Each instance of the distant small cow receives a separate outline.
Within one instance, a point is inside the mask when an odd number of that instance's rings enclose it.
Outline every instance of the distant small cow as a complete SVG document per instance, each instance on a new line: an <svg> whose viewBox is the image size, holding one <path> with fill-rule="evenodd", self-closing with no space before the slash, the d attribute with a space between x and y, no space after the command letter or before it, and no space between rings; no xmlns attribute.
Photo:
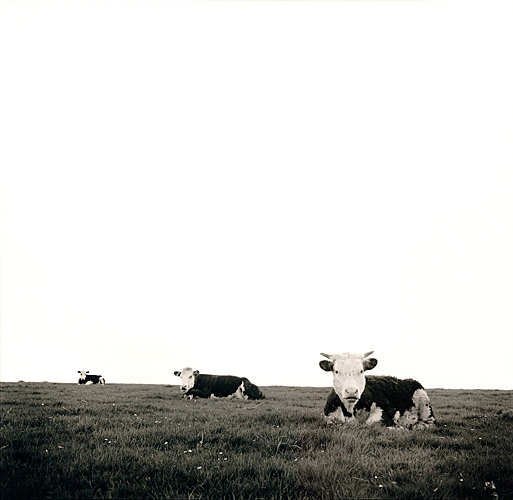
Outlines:
<svg viewBox="0 0 513 500"><path fill-rule="evenodd" d="M77 372L81 375L78 381L79 386L80 385L101 384L105 384L105 379L100 375L91 375L90 376L89 371L82 370Z"/></svg>
<svg viewBox="0 0 513 500"><path fill-rule="evenodd" d="M192 399L196 396L200 398L217 397L237 397L240 399L262 399L264 396L258 387L250 382L247 378L228 375L218 375L200 374L198 370L187 367L180 371L175 371L174 374L181 379L180 389L183 395Z"/></svg>
<svg viewBox="0 0 513 500"><path fill-rule="evenodd" d="M332 355L320 353L331 361L322 360L319 364L323 370L333 372L333 388L328 397L324 410L327 423L343 422L347 419L352 420L357 410L364 409L371 412L365 423L369 424L382 421L388 427L396 426L410 428L418 428L429 427L435 424L435 419L428 396L422 385L417 381L410 379L401 380L390 376L365 376L365 372L374 368L378 361L374 358L366 359L373 351L363 354L345 353Z"/></svg>

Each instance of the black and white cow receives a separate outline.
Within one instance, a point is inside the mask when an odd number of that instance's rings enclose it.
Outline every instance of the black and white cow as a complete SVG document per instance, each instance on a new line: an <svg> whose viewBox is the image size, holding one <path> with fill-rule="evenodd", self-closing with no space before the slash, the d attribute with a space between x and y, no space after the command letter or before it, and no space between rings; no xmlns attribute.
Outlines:
<svg viewBox="0 0 513 500"><path fill-rule="evenodd" d="M363 409L371 412L365 423L369 424L382 421L387 427L423 428L435 425L435 419L428 395L422 385L417 381L410 379L401 380L391 376L365 376L365 372L374 368L378 361L374 358L367 358L373 351L364 354L346 353L332 355L321 353L327 360L320 361L320 366L323 370L333 372L333 388L328 397L324 410L327 423L351 421L354 417L356 411Z"/></svg>
<svg viewBox="0 0 513 500"><path fill-rule="evenodd" d="M258 387L250 382L247 378L228 375L218 375L200 374L198 370L187 367L180 371L175 371L174 374L181 379L180 388L182 395L191 399L195 397L203 398L216 397L237 397L240 399L262 399L264 396Z"/></svg>
<svg viewBox="0 0 513 500"><path fill-rule="evenodd" d="M103 384L105 384L105 379L100 375L91 375L90 376L89 371L82 370L77 372L81 375L78 381L79 386L80 385Z"/></svg>

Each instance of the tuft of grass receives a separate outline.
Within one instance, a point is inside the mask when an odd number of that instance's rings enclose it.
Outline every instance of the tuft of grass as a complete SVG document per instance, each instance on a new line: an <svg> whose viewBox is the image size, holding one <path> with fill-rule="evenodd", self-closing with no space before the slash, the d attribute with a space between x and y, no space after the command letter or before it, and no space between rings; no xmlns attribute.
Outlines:
<svg viewBox="0 0 513 500"><path fill-rule="evenodd" d="M0 484L3 498L16 499L47 498L150 498L205 499L215 498L268 499L395 499L513 499L513 422L510 391L457 391L438 389L429 391L438 422L433 430L405 431L375 426L354 425L326 426L321 411L330 388L264 387L266 399L259 402L221 399L183 400L176 386L111 384L98 386L22 382L2 384L0 454Z"/></svg>

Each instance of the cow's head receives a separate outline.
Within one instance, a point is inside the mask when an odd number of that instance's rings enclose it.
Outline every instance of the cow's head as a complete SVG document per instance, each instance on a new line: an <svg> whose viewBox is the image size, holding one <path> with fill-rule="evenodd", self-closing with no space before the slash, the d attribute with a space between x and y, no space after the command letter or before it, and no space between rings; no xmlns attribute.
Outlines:
<svg viewBox="0 0 513 500"><path fill-rule="evenodd" d="M88 372L90 371L80 370L82 371L78 371L78 372L80 375L79 379L81 380L85 380L86 378L86 374L90 373Z"/></svg>
<svg viewBox="0 0 513 500"><path fill-rule="evenodd" d="M199 373L199 370L194 370L191 368L187 367L180 371L175 371L174 374L175 376L180 377L180 389L182 393L186 393L186 392L194 387L196 378Z"/></svg>
<svg viewBox="0 0 513 500"><path fill-rule="evenodd" d="M335 391L346 408L352 414L354 406L358 401L364 390L366 381L365 376L365 371L373 369L378 361L374 358L365 359L375 351L371 351L364 354L351 353L333 354L333 355L322 353L320 354L330 360L321 360L319 364L323 370L333 372L333 386Z"/></svg>

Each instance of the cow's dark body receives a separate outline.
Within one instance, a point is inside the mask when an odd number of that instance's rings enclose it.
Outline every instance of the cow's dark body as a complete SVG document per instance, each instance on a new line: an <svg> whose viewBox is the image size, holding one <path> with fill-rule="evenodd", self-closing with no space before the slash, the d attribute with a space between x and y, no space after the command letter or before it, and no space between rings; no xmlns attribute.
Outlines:
<svg viewBox="0 0 513 500"><path fill-rule="evenodd" d="M196 375L194 387L186 392L184 396L190 396L203 398L207 398L211 396L220 397L225 397L234 395L243 382L244 384L244 394L250 399L262 399L264 396L258 387L250 382L247 378L228 375L213 375L201 374Z"/></svg>
<svg viewBox="0 0 513 500"><path fill-rule="evenodd" d="M86 383L91 382L92 384L96 384L105 383L105 382L104 378L100 375L94 375L86 374L86 378L84 379L80 378L78 381L78 385L88 384Z"/></svg>
<svg viewBox="0 0 513 500"><path fill-rule="evenodd" d="M355 412L361 409L370 411L373 403L383 410L382 419L383 423L387 426L394 426L394 416L398 410L401 416L414 405L412 398L413 394L419 389L423 389L423 387L419 382L412 379L400 379L390 376L374 376L370 375L366 377L366 385L361 397L354 407ZM324 410L326 416L330 414L340 406L345 417L352 417L343 404L333 388L328 397ZM430 408L432 418L434 418L431 406Z"/></svg>

